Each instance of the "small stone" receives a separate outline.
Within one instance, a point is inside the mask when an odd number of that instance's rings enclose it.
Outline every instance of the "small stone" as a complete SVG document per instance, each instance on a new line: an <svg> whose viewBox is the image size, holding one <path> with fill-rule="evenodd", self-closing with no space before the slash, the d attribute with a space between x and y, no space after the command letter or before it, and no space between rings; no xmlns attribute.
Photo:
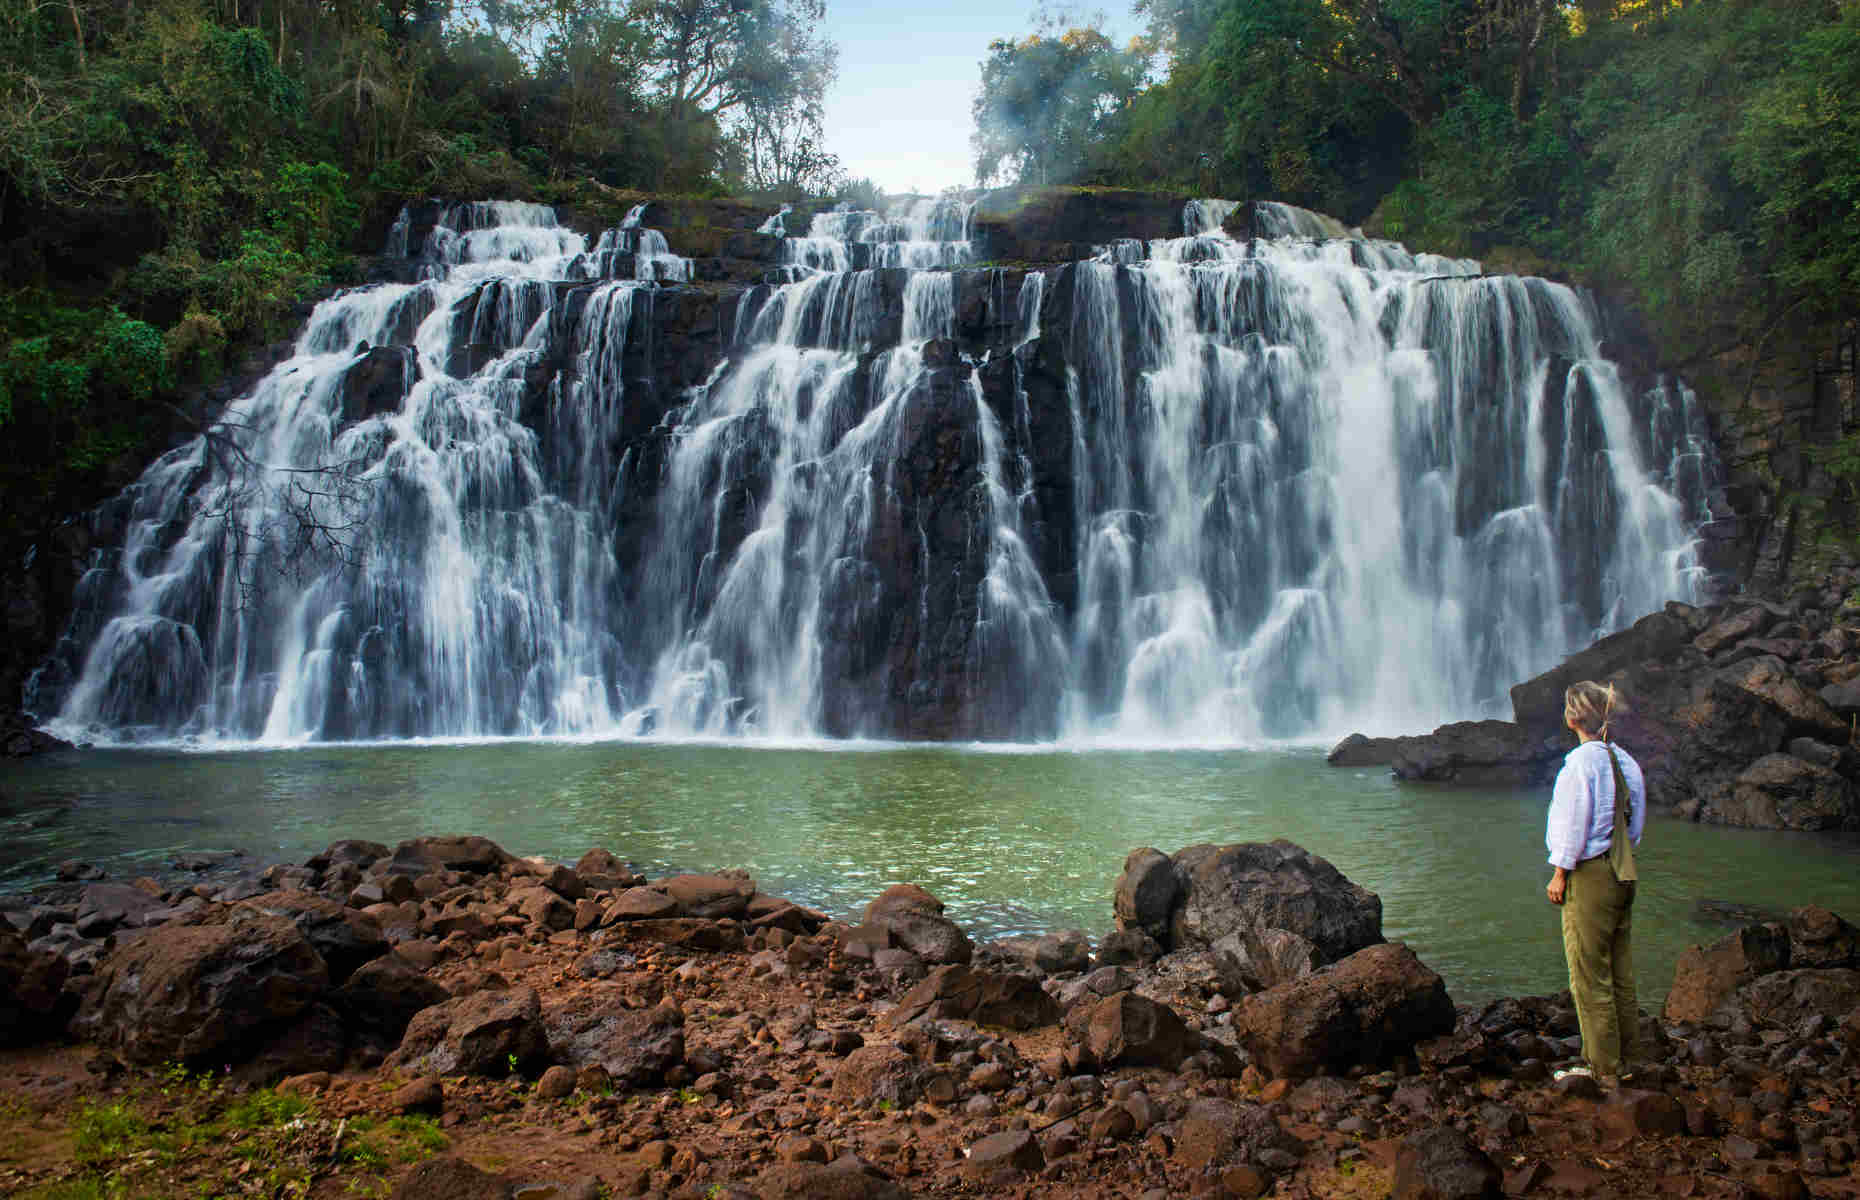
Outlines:
<svg viewBox="0 0 1860 1200"><path fill-rule="evenodd" d="M1090 1132L1092 1139L1096 1141L1120 1140L1129 1136L1136 1131L1136 1123L1129 1111L1122 1104L1114 1104L1101 1112L1091 1123Z"/></svg>
<svg viewBox="0 0 1860 1200"><path fill-rule="evenodd" d="M399 1113L438 1115L443 1111L444 1095L440 1077L429 1075L417 1078L395 1090L389 1097L389 1106Z"/></svg>
<svg viewBox="0 0 1860 1200"><path fill-rule="evenodd" d="M286 1078L276 1085L276 1090L283 1094L306 1096L317 1094L327 1089L331 1081L331 1075L326 1071L316 1071Z"/></svg>
<svg viewBox="0 0 1860 1200"><path fill-rule="evenodd" d="M813 1137L795 1135L783 1138L776 1146L776 1155L780 1161L790 1163L826 1163L829 1158L825 1144Z"/></svg>
<svg viewBox="0 0 1860 1200"><path fill-rule="evenodd" d="M1026 1130L1009 1130L987 1136L970 1147L963 1170L973 1178L986 1179L997 1170L1006 1167L1032 1172L1040 1170L1045 1164L1045 1155L1033 1134Z"/></svg>
<svg viewBox="0 0 1860 1200"><path fill-rule="evenodd" d="M577 1085L577 1073L572 1067L557 1065L549 1068L544 1072L536 1087L537 1094L544 1099L555 1100L564 1099L573 1093Z"/></svg>
<svg viewBox="0 0 1860 1200"><path fill-rule="evenodd" d="M1253 1200L1266 1194L1270 1187L1270 1182L1263 1173L1253 1166L1244 1164L1225 1168L1219 1176L1223 1194L1245 1200Z"/></svg>

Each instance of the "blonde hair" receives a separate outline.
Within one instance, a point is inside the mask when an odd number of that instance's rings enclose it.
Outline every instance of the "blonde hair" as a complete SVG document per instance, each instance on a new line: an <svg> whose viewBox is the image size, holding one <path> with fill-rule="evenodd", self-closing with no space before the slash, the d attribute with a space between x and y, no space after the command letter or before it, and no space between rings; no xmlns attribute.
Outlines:
<svg viewBox="0 0 1860 1200"><path fill-rule="evenodd" d="M1608 727L1613 717L1628 711L1613 683L1605 685L1592 681L1580 681L1570 686L1565 693L1565 720L1590 736L1608 740Z"/></svg>

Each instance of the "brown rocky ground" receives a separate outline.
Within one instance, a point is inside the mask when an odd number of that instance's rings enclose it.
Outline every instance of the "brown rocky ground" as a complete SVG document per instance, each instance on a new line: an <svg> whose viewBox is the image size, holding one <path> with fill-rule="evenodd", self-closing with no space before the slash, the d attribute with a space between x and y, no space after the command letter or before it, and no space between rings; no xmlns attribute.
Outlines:
<svg viewBox="0 0 1860 1200"><path fill-rule="evenodd" d="M572 868L513 858L483 839L445 838L386 847L341 842L309 865L168 889L91 883L73 902L8 911L20 935L0 933L0 1078L0 1192L24 1197L177 1196L1045 1196L1856 1196L1860 984L1854 928L1819 909L1739 932L1682 963L1667 1021L1646 1020L1647 1063L1620 1089L1549 1076L1577 1047L1567 997L1520 998L1454 1009L1438 976L1380 934L1380 902L1289 843L1133 854L1116 898L1120 929L1097 944L1071 933L976 947L919 888L890 888L853 926L761 894L735 873L644 882L600 850Z"/></svg>

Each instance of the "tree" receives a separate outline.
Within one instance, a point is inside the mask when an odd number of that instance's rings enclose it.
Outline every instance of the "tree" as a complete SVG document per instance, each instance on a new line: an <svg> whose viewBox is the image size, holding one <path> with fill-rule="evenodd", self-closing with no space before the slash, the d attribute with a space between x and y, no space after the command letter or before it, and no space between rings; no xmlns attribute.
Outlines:
<svg viewBox="0 0 1860 1200"><path fill-rule="evenodd" d="M1073 28L1051 37L1035 34L1018 41L996 40L989 45L989 57L982 65L981 88L973 104L975 130L971 139L978 183L985 184L1002 175L1015 182L1048 183L1072 181L1083 172L1094 147L1137 93L1148 61L1147 47L1137 41L1120 50L1097 28Z"/></svg>

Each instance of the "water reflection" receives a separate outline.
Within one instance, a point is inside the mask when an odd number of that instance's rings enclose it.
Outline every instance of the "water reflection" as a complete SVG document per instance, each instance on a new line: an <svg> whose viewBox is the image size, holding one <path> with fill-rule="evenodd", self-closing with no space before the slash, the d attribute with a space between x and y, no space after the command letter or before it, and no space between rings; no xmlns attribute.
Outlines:
<svg viewBox="0 0 1860 1200"><path fill-rule="evenodd" d="M1456 999L1559 988L1564 980L1556 911L1542 900L1544 794L1400 787L1379 770L1333 771L1316 751L1014 752L916 747L797 749L638 743L497 742L456 745L330 746L263 752L100 751L14 767L0 806L0 887L44 881L59 860L81 856L119 875L158 868L180 852L241 850L259 862L304 858L339 836L393 841L422 832L481 832L516 852L571 860L596 844L656 871L744 866L766 887L844 914L893 881L920 881L946 901L955 917L983 936L1074 925L1099 934L1111 926L1109 890L1130 848L1286 838L1313 849L1383 898L1386 936L1407 941L1447 978ZM1642 991L1652 1002L1664 994L1679 949L1719 932L1692 920L1693 904L1705 897L1782 908L1813 902L1860 917L1860 842L1718 829L1654 819L1645 840L1636 936Z"/></svg>

